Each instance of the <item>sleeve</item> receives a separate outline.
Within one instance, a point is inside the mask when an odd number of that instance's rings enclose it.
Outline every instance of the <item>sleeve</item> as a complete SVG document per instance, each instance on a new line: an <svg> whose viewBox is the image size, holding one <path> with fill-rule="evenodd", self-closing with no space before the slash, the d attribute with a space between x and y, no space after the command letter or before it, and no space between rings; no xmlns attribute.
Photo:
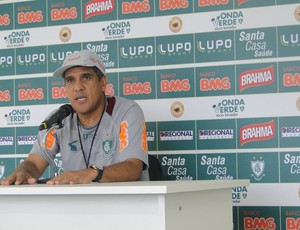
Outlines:
<svg viewBox="0 0 300 230"><path fill-rule="evenodd" d="M55 131L57 130L53 129L49 132L46 130L39 131L37 135L37 138L29 154L36 154L44 158L50 164L54 159L59 150L57 142L57 139ZM50 156L50 160L49 158Z"/></svg>
<svg viewBox="0 0 300 230"><path fill-rule="evenodd" d="M129 108L121 120L120 125L119 146L120 156L121 160L125 160L129 158L135 158L139 159L144 162L144 169L148 169L148 152L147 139L146 126L143 112L138 104L135 104Z"/></svg>

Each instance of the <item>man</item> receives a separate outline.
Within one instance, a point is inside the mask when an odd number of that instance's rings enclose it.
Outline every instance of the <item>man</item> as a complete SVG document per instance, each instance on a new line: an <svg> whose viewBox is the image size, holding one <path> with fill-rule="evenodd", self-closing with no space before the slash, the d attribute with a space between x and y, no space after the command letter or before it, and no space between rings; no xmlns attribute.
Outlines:
<svg viewBox="0 0 300 230"><path fill-rule="evenodd" d="M36 141L27 159L17 167L14 173L1 181L1 185L20 184L34 184L43 173L48 166L54 159L57 153L61 153L61 158L63 163L64 173L53 178L46 183L50 185L59 184L80 184L93 182L110 182L144 180L148 180L148 160L146 134L146 130L143 112L139 106L134 101L125 99L120 97L109 97L105 96L105 90L107 83L107 78L105 74L105 68L99 57L94 53L88 50L84 50L67 56L62 66L53 73L55 77L62 76L64 80L66 92L74 111L62 121L63 127L55 129L55 131L50 133L47 130L39 131ZM43 145L44 137L48 143ZM45 138L46 133L51 138Z"/></svg>

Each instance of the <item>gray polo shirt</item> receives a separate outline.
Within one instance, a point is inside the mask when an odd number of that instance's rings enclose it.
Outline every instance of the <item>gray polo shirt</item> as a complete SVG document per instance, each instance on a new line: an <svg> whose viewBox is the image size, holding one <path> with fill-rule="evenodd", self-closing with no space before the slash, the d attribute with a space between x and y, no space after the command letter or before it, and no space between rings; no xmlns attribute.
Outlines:
<svg viewBox="0 0 300 230"><path fill-rule="evenodd" d="M92 127L84 127L78 122L76 113L70 115L63 120L63 128L57 129L54 134L55 140L53 144L47 140L47 153L53 160L57 153L61 153L61 157L64 171L71 171L83 169L94 163L99 163L104 166L108 166L125 160L129 158L136 158L141 160L145 166L141 180L148 180L148 160L146 130L143 112L138 104L134 101L119 97L115 97L115 102L111 116L107 108L103 115L92 146L92 142L96 129L97 124ZM47 131L43 130L38 132L37 139L30 153L31 154L37 154L41 156L51 164L44 152L44 147L43 140ZM106 108L108 107L108 103L106 103Z"/></svg>

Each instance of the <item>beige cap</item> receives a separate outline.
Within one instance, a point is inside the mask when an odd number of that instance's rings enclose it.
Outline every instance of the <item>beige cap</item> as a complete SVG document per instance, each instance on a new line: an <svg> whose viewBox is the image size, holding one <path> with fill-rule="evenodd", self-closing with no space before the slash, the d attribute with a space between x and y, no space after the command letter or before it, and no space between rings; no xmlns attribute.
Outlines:
<svg viewBox="0 0 300 230"><path fill-rule="evenodd" d="M78 66L93 67L97 67L105 76L105 67L101 60L101 59L98 55L93 52L89 50L81 50L83 51L73 53L67 56L63 63L63 65L54 72L53 75L55 77L61 77L66 70L72 67Z"/></svg>

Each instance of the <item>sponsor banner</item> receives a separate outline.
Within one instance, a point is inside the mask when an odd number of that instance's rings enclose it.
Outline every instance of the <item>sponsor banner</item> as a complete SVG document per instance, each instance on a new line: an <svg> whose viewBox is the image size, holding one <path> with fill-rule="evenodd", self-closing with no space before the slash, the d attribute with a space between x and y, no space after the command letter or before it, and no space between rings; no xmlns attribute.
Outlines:
<svg viewBox="0 0 300 230"><path fill-rule="evenodd" d="M154 66L155 64L155 51L154 38L149 37L151 38L132 39L122 40L119 41L119 67L123 68L126 67L131 67L150 66Z"/></svg>
<svg viewBox="0 0 300 230"><path fill-rule="evenodd" d="M197 157L198 176L198 180L232 180L237 178L236 173L236 154L234 153L229 153L225 154L198 154Z"/></svg>
<svg viewBox="0 0 300 230"><path fill-rule="evenodd" d="M111 96L115 95L119 95L119 86L118 88L119 82L118 73L107 73L106 76L107 74L108 81L105 92L106 95L111 95Z"/></svg>
<svg viewBox="0 0 300 230"><path fill-rule="evenodd" d="M135 100L136 99L140 100L147 99L155 99L156 95L155 84L155 71L139 71L135 72L125 72L119 73L119 82L120 96L128 98Z"/></svg>
<svg viewBox="0 0 300 230"><path fill-rule="evenodd" d="M156 40L156 64L159 65L177 64L192 63L194 62L194 54L193 35L178 35L176 36L169 36L157 37Z"/></svg>
<svg viewBox="0 0 300 230"><path fill-rule="evenodd" d="M251 185L247 187L247 195L246 199L242 199L239 203L234 203L235 206L249 206L249 208L252 206L266 206L270 207L283 206L290 206L292 207L299 206L299 187L300 189L299 183L270 183L266 184L262 183L251 183Z"/></svg>
<svg viewBox="0 0 300 230"><path fill-rule="evenodd" d="M195 122L193 121L178 121L175 126L173 122L158 122L158 150L194 150L196 146L195 143Z"/></svg>
<svg viewBox="0 0 300 230"><path fill-rule="evenodd" d="M13 4L2 4L0 10L0 31L9 30L13 29L14 22L13 13Z"/></svg>
<svg viewBox="0 0 300 230"><path fill-rule="evenodd" d="M298 182L299 184L300 180L299 178L300 170L300 152L294 151L296 152L286 152L282 151L281 153L280 151L280 181L281 183Z"/></svg>
<svg viewBox="0 0 300 230"><path fill-rule="evenodd" d="M278 65L278 70L279 88L279 92L299 92L300 90L300 61L291 61L289 62L279 62Z"/></svg>
<svg viewBox="0 0 300 230"><path fill-rule="evenodd" d="M51 104L47 105L39 105L25 106L5 107L1 107L0 114L0 128L21 127L34 126L38 126L40 125L42 121L44 121L48 114L54 110L60 107L60 105L58 104ZM36 131L38 131L38 128L36 128Z"/></svg>
<svg viewBox="0 0 300 230"><path fill-rule="evenodd" d="M114 68L113 69L119 68L118 67L118 51L117 47L118 47L117 41L113 40L111 41L105 41L87 42L83 43L83 49L87 49L92 51L98 54L98 56L100 56L102 61L106 68L106 70Z"/></svg>
<svg viewBox="0 0 300 230"><path fill-rule="evenodd" d="M48 95L47 86L47 78L26 78L24 79L16 79L15 82L15 93L16 105L31 105L46 104L47 102Z"/></svg>
<svg viewBox="0 0 300 230"><path fill-rule="evenodd" d="M146 122L147 135L147 139L148 149L150 151L156 151L157 149L157 137L158 139L157 132L157 123L155 122Z"/></svg>
<svg viewBox="0 0 300 230"><path fill-rule="evenodd" d="M300 33L299 31L300 25L295 25L297 26L286 26L278 27L278 55L279 57L283 57L298 56L300 51Z"/></svg>
<svg viewBox="0 0 300 230"><path fill-rule="evenodd" d="M220 120L199 120L196 122L197 126L197 149L202 149L200 150L209 149L236 149L236 135L237 137L236 130L236 121L233 119L229 119L225 122Z"/></svg>
<svg viewBox="0 0 300 230"><path fill-rule="evenodd" d="M192 68L185 68L181 69L173 69L161 70L157 70L156 74L157 78L157 98L171 98L188 97L192 97L195 95L194 90L194 69Z"/></svg>
<svg viewBox="0 0 300 230"><path fill-rule="evenodd" d="M80 23L81 21L81 0L63 0L65 1L57 0L48 0L47 2L48 16L47 18L48 22L48 26L58 25L73 24Z"/></svg>
<svg viewBox="0 0 300 230"><path fill-rule="evenodd" d="M250 179L250 183L279 183L279 172L278 167L273 167L278 165L278 152L256 152L254 153L246 153L248 154L240 153L237 154L238 158L237 164L238 166L238 179Z"/></svg>
<svg viewBox="0 0 300 230"><path fill-rule="evenodd" d="M26 2L19 2L14 4L14 15L15 29L19 29L39 27L45 27L47 24L46 5L46 1L28 1Z"/></svg>
<svg viewBox="0 0 300 230"><path fill-rule="evenodd" d="M227 66L202 67L196 68L196 97L208 96L235 95L235 88L236 82L234 66L232 64Z"/></svg>
<svg viewBox="0 0 300 230"><path fill-rule="evenodd" d="M272 207L240 207L238 217L239 215L239 229L262 229L275 230L280 228L280 216L279 207L276 208Z"/></svg>
<svg viewBox="0 0 300 230"><path fill-rule="evenodd" d="M130 0L124 1L118 1L118 18L121 19L138 18L147 17L151 17L155 16L154 1L148 0L140 0L134 1Z"/></svg>
<svg viewBox="0 0 300 230"><path fill-rule="evenodd" d="M83 23L99 21L116 20L117 18L117 7L116 0L82 0L82 7L83 5L82 14L82 21Z"/></svg>
<svg viewBox="0 0 300 230"><path fill-rule="evenodd" d="M234 60L234 31L224 31L220 32L216 32L200 33L195 34L195 61L201 63L206 62L227 61Z"/></svg>
<svg viewBox="0 0 300 230"><path fill-rule="evenodd" d="M14 49L4 49L6 50L1 50L0 55L0 76L5 76L5 75L9 76L10 75L14 75L15 73L15 61L16 61L14 53Z"/></svg>
<svg viewBox="0 0 300 230"><path fill-rule="evenodd" d="M161 164L163 173L163 179L166 180L196 180L196 174L197 176L196 167L196 155L194 154L182 154L184 155L178 154L174 155L174 154L163 155L159 155L158 158Z"/></svg>
<svg viewBox="0 0 300 230"><path fill-rule="evenodd" d="M255 63L257 64L236 65L237 85L239 94L256 94L273 93L277 93L277 63Z"/></svg>
<svg viewBox="0 0 300 230"><path fill-rule="evenodd" d="M204 13L210 11L222 11L229 10L233 9L233 4L234 0L213 1L210 0L195 0L194 6L195 12L202 12Z"/></svg>
<svg viewBox="0 0 300 230"><path fill-rule="evenodd" d="M13 128L1 128L0 141L0 154L15 154L16 141L15 134L15 129Z"/></svg>
<svg viewBox="0 0 300 230"><path fill-rule="evenodd" d="M37 127L20 127L16 128L16 153L19 154L24 154L29 153L32 148L33 145L37 138L37 134L38 130Z"/></svg>
<svg viewBox="0 0 300 230"><path fill-rule="evenodd" d="M55 45L52 45L48 46L48 52L47 58L48 68L48 72L53 72L58 68L62 66L63 62L67 56L71 54L79 51L82 49L81 44L77 43L73 44Z"/></svg>
<svg viewBox="0 0 300 230"><path fill-rule="evenodd" d="M278 118L271 117L269 118L264 118L242 119L238 119L237 122L238 144L238 148L242 149L253 148L279 148L278 137Z"/></svg>
<svg viewBox="0 0 300 230"><path fill-rule="evenodd" d="M272 58L276 57L277 53L276 40L276 28L258 28L246 30L239 30L235 31L236 60L251 59Z"/></svg>
<svg viewBox="0 0 300 230"><path fill-rule="evenodd" d="M14 80L2 80L0 86L0 106L13 106L14 104Z"/></svg>
<svg viewBox="0 0 300 230"><path fill-rule="evenodd" d="M46 47L41 46L39 47L35 47L34 49L30 48L22 48L16 49L16 74L28 74L39 73L43 73L47 72L47 51Z"/></svg>
<svg viewBox="0 0 300 230"><path fill-rule="evenodd" d="M62 104L69 103L69 100L67 96L66 90L64 86L64 79L59 77L60 78L54 77L49 77L48 79L48 83L49 101L50 104Z"/></svg>
<svg viewBox="0 0 300 230"><path fill-rule="evenodd" d="M237 8L243 8L254 7L271 6L275 6L276 4L276 0L266 0L262 1L256 0L237 0L235 1L234 2L234 7Z"/></svg>
<svg viewBox="0 0 300 230"><path fill-rule="evenodd" d="M159 16L164 15L173 15L193 13L193 6L192 1L186 0L177 1L163 0L158 0L156 6L156 8L155 15Z"/></svg>
<svg viewBox="0 0 300 230"><path fill-rule="evenodd" d="M211 12L179 15L174 18L174 16L166 16L142 18L138 20L131 20L107 21L102 18L98 21L92 23L60 25L55 26L39 27L34 28L30 26L22 28L14 28L17 30L0 30L0 49L11 47L34 46L38 46L52 44L63 44L66 42L87 42L86 33L75 33L72 31L92 31L89 35L89 41L96 41L109 39L126 38L143 38L152 37L154 30L157 37L161 36L174 35L174 33L185 34L200 33L203 37L202 33L232 29L236 27L236 29L243 29L273 27L279 26L294 25L300 25L294 15L297 5L284 5L275 7L265 7L253 9L249 8L244 10L228 12ZM222 40L217 39L213 36L212 41L208 41L208 46L206 47L203 40L199 49L203 51L203 48L215 50L212 45L218 46L222 45L226 47L230 46L229 40L224 40L225 44L221 44ZM236 20L233 28L228 25L230 20ZM279 10L284 17L274 17ZM202 23L200 27L193 26L195 21ZM228 58L229 51L225 50ZM260 20L260 25L255 22ZM224 39L231 39L225 36ZM256 21L251 19L256 17ZM224 35L220 34L221 39ZM213 42L219 42L214 45ZM211 61L217 61L212 58ZM219 49L220 52L225 52Z"/></svg>
<svg viewBox="0 0 300 230"><path fill-rule="evenodd" d="M300 120L298 116L296 117L283 117L279 118L279 127L280 143L280 147L282 148L295 147L300 147Z"/></svg>
<svg viewBox="0 0 300 230"><path fill-rule="evenodd" d="M178 99L156 99L155 104L160 113L158 113L152 109L153 101L149 100L137 101L143 108L147 121L164 121L169 120L173 121L182 120L201 120L222 119L244 118L261 117L299 116L299 107L297 107L297 101L299 101L299 93L289 93L285 94L266 94L235 96L213 97L182 98L179 100L184 106L184 114L179 117L172 117L170 110L174 102L178 101ZM241 110L243 103L244 105L244 111Z"/></svg>
<svg viewBox="0 0 300 230"><path fill-rule="evenodd" d="M281 229L285 229L289 230L296 229L300 229L300 208L298 207L288 207L284 206L286 207L281 207L280 216L281 214Z"/></svg>

